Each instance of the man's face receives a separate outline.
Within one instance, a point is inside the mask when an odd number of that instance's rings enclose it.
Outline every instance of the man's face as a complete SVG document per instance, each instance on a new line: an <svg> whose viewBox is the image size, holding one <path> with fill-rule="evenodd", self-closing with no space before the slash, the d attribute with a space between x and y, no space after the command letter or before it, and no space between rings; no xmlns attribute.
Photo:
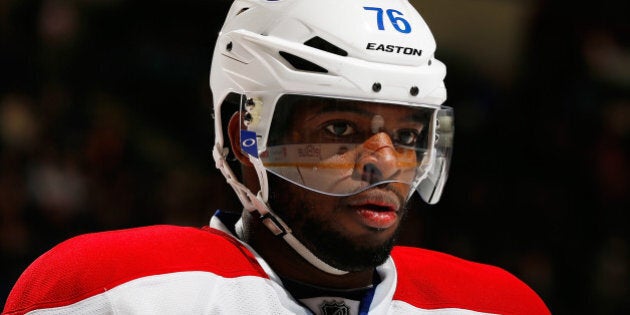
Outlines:
<svg viewBox="0 0 630 315"><path fill-rule="evenodd" d="M316 103L304 106L299 115L292 114L285 133L270 143L270 147L281 148L294 145L315 148L314 158L297 160L293 165L300 177L301 184L312 189L306 189L274 176L270 176L270 192L269 201L272 207L291 227L295 236L324 261L338 268L351 271L363 270L383 263L390 253L402 219L406 212L404 206L411 189L409 184L413 179L422 158L418 159L417 142L423 133L426 121L420 118L416 109L397 106L350 102L333 107ZM355 190L354 194L327 195L320 193L343 192Z"/></svg>

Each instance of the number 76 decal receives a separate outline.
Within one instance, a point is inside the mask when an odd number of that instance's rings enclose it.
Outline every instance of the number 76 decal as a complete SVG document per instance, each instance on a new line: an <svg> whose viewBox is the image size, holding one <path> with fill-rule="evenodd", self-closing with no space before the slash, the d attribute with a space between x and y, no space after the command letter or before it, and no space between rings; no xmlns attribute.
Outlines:
<svg viewBox="0 0 630 315"><path fill-rule="evenodd" d="M376 11L377 26L380 31L385 29L383 21L383 13L385 12L389 20L392 25L398 32L405 33L411 33L411 26L407 20L402 17L404 15L399 11L394 9L390 9L384 10L378 7L362 7L368 11Z"/></svg>

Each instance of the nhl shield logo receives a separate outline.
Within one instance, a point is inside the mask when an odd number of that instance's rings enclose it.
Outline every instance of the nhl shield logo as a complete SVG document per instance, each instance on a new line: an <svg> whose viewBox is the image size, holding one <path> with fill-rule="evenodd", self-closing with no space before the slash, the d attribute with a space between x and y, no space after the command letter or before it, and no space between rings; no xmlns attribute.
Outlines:
<svg viewBox="0 0 630 315"><path fill-rule="evenodd" d="M324 302L320 307L323 315L349 315L350 313L350 308L342 301L343 302L339 302L331 301L333 302L324 301Z"/></svg>

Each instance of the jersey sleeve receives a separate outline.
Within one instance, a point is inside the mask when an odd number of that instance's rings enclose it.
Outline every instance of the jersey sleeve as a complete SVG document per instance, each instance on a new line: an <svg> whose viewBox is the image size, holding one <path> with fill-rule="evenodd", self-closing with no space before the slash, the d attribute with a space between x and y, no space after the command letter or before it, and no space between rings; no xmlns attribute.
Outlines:
<svg viewBox="0 0 630 315"><path fill-rule="evenodd" d="M163 225L82 235L68 240L56 246L35 260L23 273L14 286L6 302L3 314L22 314L33 310L65 306L81 301L133 280L149 276L188 271L206 271L226 278L246 276L268 277L251 253L236 240L224 233L216 230Z"/></svg>
<svg viewBox="0 0 630 315"><path fill-rule="evenodd" d="M471 262L446 254L422 249L407 247L396 247L392 253L398 274L398 281L394 299L404 301L416 307L424 309L444 309L449 308L462 309L485 313L498 314L526 315L545 315L550 313L544 302L530 287L513 275L503 269L488 265Z"/></svg>

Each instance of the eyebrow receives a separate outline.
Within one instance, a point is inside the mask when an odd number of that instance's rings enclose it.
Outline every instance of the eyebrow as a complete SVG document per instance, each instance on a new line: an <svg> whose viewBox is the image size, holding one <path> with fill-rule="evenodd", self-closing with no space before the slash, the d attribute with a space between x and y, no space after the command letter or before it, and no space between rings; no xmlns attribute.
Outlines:
<svg viewBox="0 0 630 315"><path fill-rule="evenodd" d="M314 112L306 119L309 120L320 114L324 113L343 112L356 113L368 117L373 114L367 110L361 109L356 106L346 105L335 105L327 104L315 112Z"/></svg>
<svg viewBox="0 0 630 315"><path fill-rule="evenodd" d="M354 104L345 104L341 105L337 104L333 105L329 104L324 106L318 111L307 119L310 119L317 115L324 113L343 112L354 113L358 114L362 116L371 117L378 114L374 112L366 110ZM405 115L400 121L408 122L423 123L427 120L423 118L426 115L420 114L415 110L412 110L412 115ZM420 108L419 111L423 111ZM365 104L370 104L369 102Z"/></svg>
<svg viewBox="0 0 630 315"><path fill-rule="evenodd" d="M356 113L361 115L368 116L375 114L371 112L364 109L359 108L357 105L326 105L326 106L322 108L319 112L320 113L335 112L347 112Z"/></svg>

